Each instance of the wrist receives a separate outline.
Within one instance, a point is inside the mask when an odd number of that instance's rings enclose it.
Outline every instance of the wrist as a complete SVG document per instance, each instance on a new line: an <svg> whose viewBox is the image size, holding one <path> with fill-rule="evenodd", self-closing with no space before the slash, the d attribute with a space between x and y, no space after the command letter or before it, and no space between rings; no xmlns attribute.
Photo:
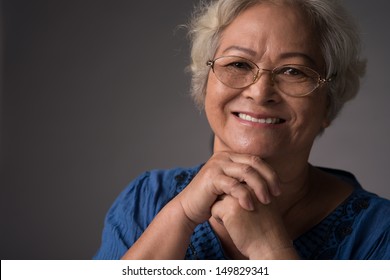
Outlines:
<svg viewBox="0 0 390 280"><path fill-rule="evenodd" d="M260 250L256 252L253 252L249 257L250 260L296 260L300 259L300 258L296 250L293 246L289 246L291 247L284 247L276 248L265 250Z"/></svg>
<svg viewBox="0 0 390 280"><path fill-rule="evenodd" d="M192 234L195 229L195 227L199 224L188 216L180 200L178 199L174 199L167 205L170 209L170 214L174 220L183 225L183 227L188 233Z"/></svg>
<svg viewBox="0 0 390 280"><path fill-rule="evenodd" d="M248 256L250 260L285 260L298 259L300 258L294 246L292 240L285 239L278 242L262 242L262 244L258 246L254 246L249 255Z"/></svg>

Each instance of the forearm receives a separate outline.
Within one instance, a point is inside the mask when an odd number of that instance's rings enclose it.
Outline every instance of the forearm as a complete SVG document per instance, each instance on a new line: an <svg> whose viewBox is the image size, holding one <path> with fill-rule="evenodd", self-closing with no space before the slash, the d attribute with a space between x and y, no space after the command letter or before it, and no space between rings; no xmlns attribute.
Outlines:
<svg viewBox="0 0 390 280"><path fill-rule="evenodd" d="M293 246L289 247L285 247L275 248L271 250L263 250L253 254L248 258L251 260L296 260L300 259L299 255L298 254Z"/></svg>
<svg viewBox="0 0 390 280"><path fill-rule="evenodd" d="M157 215L142 235L126 253L122 258L123 259L183 259L189 244L191 236L196 225L193 224L185 215L177 201L173 200L164 207Z"/></svg>
<svg viewBox="0 0 390 280"><path fill-rule="evenodd" d="M254 260L267 260L296 260L300 258L291 240L286 231L281 228L274 231L276 232L271 232L268 234L264 235L262 240L261 240L249 250L249 259Z"/></svg>

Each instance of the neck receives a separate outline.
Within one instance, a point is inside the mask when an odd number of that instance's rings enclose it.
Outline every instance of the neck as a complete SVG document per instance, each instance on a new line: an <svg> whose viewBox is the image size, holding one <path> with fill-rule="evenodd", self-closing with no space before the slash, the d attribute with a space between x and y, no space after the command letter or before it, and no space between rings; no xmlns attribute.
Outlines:
<svg viewBox="0 0 390 280"><path fill-rule="evenodd" d="M294 172L292 171L284 173L279 173L281 180L282 195L276 198L276 202L281 213L284 216L288 215L288 212L303 201L309 197L312 189L311 176L312 171L312 167L307 163L299 169L295 168Z"/></svg>
<svg viewBox="0 0 390 280"><path fill-rule="evenodd" d="M287 219L294 213L301 212L304 206L308 203L315 193L313 189L314 184L312 179L315 168L308 163L308 159L303 156L299 158L278 160L264 159L268 164L273 167L275 171L278 175L281 183L281 188L282 194L274 199L277 206L283 219Z"/></svg>
<svg viewBox="0 0 390 280"><path fill-rule="evenodd" d="M308 158L304 156L301 156L288 159L286 158L281 160L275 159L264 159L268 164L273 167L276 173L278 174L281 184L282 195L276 198L277 203L282 215L299 202L304 198L309 195L312 187L311 176L313 168L308 162Z"/></svg>

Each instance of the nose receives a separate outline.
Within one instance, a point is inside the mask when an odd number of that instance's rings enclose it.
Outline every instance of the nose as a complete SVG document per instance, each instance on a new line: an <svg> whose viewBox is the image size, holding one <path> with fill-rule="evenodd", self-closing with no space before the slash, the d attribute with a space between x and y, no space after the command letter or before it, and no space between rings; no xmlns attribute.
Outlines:
<svg viewBox="0 0 390 280"><path fill-rule="evenodd" d="M256 103L262 105L278 103L281 101L281 96L277 91L274 84L270 70L260 69L258 75L253 84L244 89L242 93L245 98L252 99Z"/></svg>

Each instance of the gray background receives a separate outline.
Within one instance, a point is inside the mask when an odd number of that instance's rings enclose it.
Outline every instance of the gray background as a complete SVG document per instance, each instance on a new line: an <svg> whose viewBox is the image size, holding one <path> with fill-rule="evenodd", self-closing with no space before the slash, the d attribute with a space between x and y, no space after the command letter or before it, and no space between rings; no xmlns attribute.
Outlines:
<svg viewBox="0 0 390 280"><path fill-rule="evenodd" d="M184 70L189 61L185 30L176 27L186 22L196 0L135 1L127 0L3 0L1 8L0 80L1 146L1 241L0 259L90 259L99 245L104 215L119 192L138 174L148 169L195 165L206 160L210 153L211 134L203 114L197 111L188 95L189 77ZM368 71L358 98L346 106L342 114L317 142L311 160L314 164L351 170L367 189L390 199L387 176L390 155L389 112L390 96L388 92L390 51L388 4L387 0L365 1L344 1L361 25L365 53L369 60Z"/></svg>

